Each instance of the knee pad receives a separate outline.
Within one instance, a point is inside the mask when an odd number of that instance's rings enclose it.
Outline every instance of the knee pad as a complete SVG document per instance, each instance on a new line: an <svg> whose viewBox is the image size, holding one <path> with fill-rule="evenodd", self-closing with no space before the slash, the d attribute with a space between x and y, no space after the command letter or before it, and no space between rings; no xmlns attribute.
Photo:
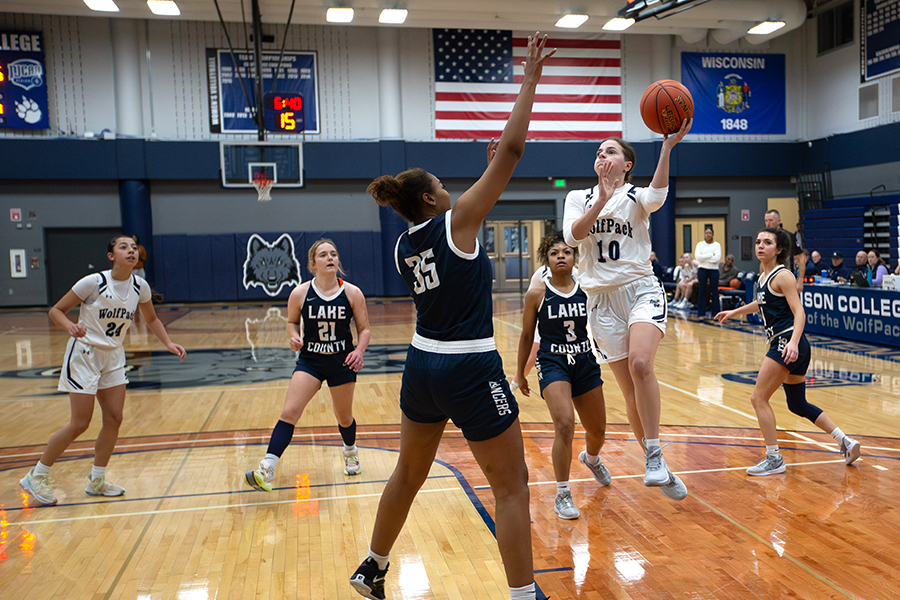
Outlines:
<svg viewBox="0 0 900 600"><path fill-rule="evenodd" d="M789 384L784 383L783 386L785 393L789 410L796 415L806 418L814 423L823 411L818 407L807 402L805 396L805 383Z"/></svg>

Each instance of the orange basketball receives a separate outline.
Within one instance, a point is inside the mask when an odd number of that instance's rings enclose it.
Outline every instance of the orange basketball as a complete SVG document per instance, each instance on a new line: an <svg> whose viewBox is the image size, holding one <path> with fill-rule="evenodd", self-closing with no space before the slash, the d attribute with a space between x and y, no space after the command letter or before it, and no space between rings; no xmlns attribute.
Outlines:
<svg viewBox="0 0 900 600"><path fill-rule="evenodd" d="M642 119L649 129L659 134L671 134L677 132L681 127L683 120L691 118L694 108L692 96L685 86L675 80L660 80L650 85L643 94L640 105Z"/></svg>

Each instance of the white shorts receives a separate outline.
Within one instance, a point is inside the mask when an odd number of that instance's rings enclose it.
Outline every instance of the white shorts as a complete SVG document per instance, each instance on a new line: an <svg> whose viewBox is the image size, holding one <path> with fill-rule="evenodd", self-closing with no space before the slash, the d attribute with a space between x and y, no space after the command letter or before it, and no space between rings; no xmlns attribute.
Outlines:
<svg viewBox="0 0 900 600"><path fill-rule="evenodd" d="M70 338L66 351L59 381L58 390L64 392L95 395L100 390L114 387L128 383L125 371L125 353L122 347L111 349L102 349L89 345L74 338Z"/></svg>
<svg viewBox="0 0 900 600"><path fill-rule="evenodd" d="M652 323L666 336L667 305L664 289L661 282L654 276L647 276L630 283L612 289L589 295L588 299L590 328L598 346L600 362L615 362L628 357L629 330L631 325L643 322Z"/></svg>

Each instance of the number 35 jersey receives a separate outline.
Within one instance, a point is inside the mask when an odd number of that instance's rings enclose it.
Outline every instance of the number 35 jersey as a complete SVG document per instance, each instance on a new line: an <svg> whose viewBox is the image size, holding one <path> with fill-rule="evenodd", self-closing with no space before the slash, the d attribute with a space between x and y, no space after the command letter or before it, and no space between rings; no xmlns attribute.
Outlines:
<svg viewBox="0 0 900 600"><path fill-rule="evenodd" d="M397 268L412 294L417 310L416 333L423 338L444 342L493 339L491 290L492 282L492 271L489 258L477 240L475 252L468 254L455 247L450 232L451 210L416 226L401 234L395 249L395 259Z"/></svg>
<svg viewBox="0 0 900 600"><path fill-rule="evenodd" d="M639 188L628 183L617 188L601 210L587 237L577 240L572 233L572 224L592 207L598 196L598 187L568 192L565 202L563 232L566 243L579 249L581 257L578 265L580 286L590 295L626 284L646 276L653 276L650 260L651 245L649 233L649 215L663 205L669 188Z"/></svg>
<svg viewBox="0 0 900 600"><path fill-rule="evenodd" d="M133 274L126 280L114 280L110 270L88 275L77 282L71 289L83 302L80 311L78 321L86 327L87 333L80 341L95 347L105 349L120 348L139 304L151 301L150 285L142 278Z"/></svg>

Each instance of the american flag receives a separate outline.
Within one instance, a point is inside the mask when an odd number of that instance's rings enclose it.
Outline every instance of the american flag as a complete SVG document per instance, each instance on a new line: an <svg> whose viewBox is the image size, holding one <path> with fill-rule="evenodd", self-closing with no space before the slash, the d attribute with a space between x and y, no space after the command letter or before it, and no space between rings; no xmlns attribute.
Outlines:
<svg viewBox="0 0 900 600"><path fill-rule="evenodd" d="M524 77L522 64L527 46L527 36L509 31L485 30L434 29L433 36L435 75L435 137L439 139L480 139L499 138L514 104ZM545 63L542 79L537 89L528 135L528 139L599 139L611 136L621 136L622 124L621 97L621 45L619 40L600 35L586 34L580 37L549 37L547 48L558 48L557 53Z"/></svg>

